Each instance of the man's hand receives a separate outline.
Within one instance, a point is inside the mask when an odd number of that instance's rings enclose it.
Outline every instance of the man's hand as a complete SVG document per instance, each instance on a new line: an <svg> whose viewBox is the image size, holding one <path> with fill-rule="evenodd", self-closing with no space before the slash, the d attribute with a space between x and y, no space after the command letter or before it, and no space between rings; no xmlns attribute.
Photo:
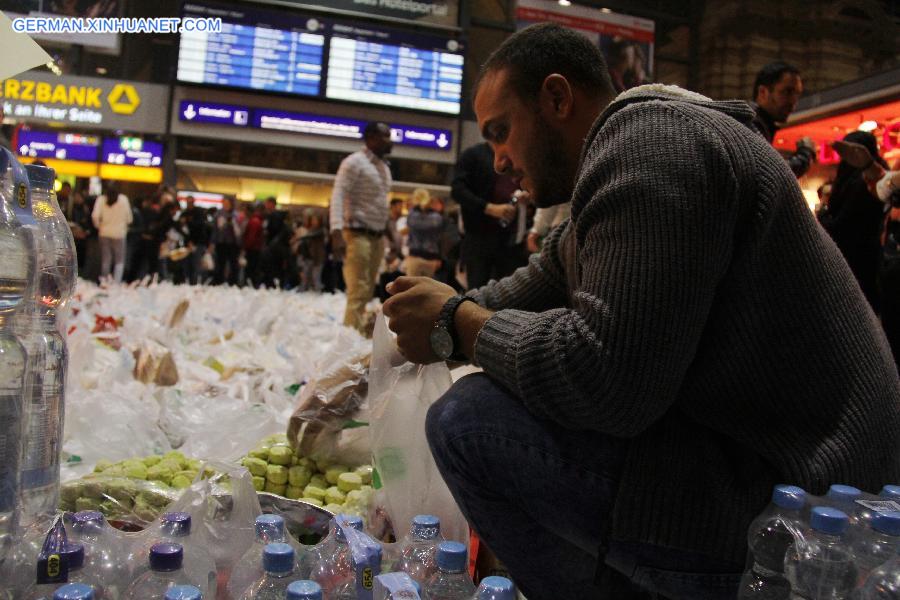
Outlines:
<svg viewBox="0 0 900 600"><path fill-rule="evenodd" d="M346 244L344 239L342 230L336 229L331 231L331 241L332 255L339 260L344 260L346 249Z"/></svg>
<svg viewBox="0 0 900 600"><path fill-rule="evenodd" d="M517 209L515 205L511 204L504 204L488 203L485 208L484 213L499 220L512 221L517 215Z"/></svg>
<svg viewBox="0 0 900 600"><path fill-rule="evenodd" d="M834 141L831 145L841 158L843 160L852 167L858 169L865 169L872 165L873 159L868 149L864 146L858 143L842 141Z"/></svg>
<svg viewBox="0 0 900 600"><path fill-rule="evenodd" d="M430 343L430 334L438 319L442 308L447 301L457 294L453 288L430 278L402 276L389 284L385 290L392 295L383 305L383 313L389 320L389 328L397 334L397 341L400 351L407 360L415 363L426 364L438 361L438 357L432 351Z"/></svg>
<svg viewBox="0 0 900 600"><path fill-rule="evenodd" d="M528 233L526 240L526 246L529 253L533 254L539 252L540 248L538 243L539 237L537 233L532 231Z"/></svg>

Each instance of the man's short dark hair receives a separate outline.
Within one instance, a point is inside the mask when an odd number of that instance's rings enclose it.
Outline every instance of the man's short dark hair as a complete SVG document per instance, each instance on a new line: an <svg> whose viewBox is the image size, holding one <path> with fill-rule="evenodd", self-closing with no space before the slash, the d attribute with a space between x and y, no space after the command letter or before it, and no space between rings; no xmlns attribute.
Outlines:
<svg viewBox="0 0 900 600"><path fill-rule="evenodd" d="M753 90L753 100L757 98L759 87L762 86L772 87L779 81L785 73L800 75L799 69L787 63L780 61L775 61L764 66L758 73L755 80Z"/></svg>
<svg viewBox="0 0 900 600"><path fill-rule="evenodd" d="M373 135L381 135L382 133L381 129L383 128L389 131L390 130L389 126L385 123L380 121L374 121L366 124L363 133L363 137L364 139L368 138Z"/></svg>
<svg viewBox="0 0 900 600"><path fill-rule="evenodd" d="M527 27L508 38L490 56L481 68L476 84L473 89L473 99L481 81L487 73L502 70L508 71L510 84L523 101L536 98L546 77L555 73L562 75L573 85L594 98L611 97L616 93L609 75L605 59L600 49L583 35L554 23L541 23Z"/></svg>
<svg viewBox="0 0 900 600"><path fill-rule="evenodd" d="M399 204L403 204L404 200L400 198L395 197L390 200L390 206L393 206Z"/></svg>

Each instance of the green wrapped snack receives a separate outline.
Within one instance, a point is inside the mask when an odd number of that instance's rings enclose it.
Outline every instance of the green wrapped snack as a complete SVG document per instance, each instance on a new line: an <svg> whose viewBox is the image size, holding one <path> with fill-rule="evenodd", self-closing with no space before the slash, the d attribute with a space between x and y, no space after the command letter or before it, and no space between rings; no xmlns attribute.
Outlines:
<svg viewBox="0 0 900 600"><path fill-rule="evenodd" d="M324 477L320 474L316 474L311 477L310 481L310 485L314 485L314 486L322 488L323 490L329 486L327 482Z"/></svg>
<svg viewBox="0 0 900 600"><path fill-rule="evenodd" d="M96 463L94 468L94 472L99 473L104 471L113 465L112 461L105 460L101 460Z"/></svg>
<svg viewBox="0 0 900 600"><path fill-rule="evenodd" d="M174 476L171 481L171 487L178 489L184 489L190 487L193 479L180 474Z"/></svg>
<svg viewBox="0 0 900 600"><path fill-rule="evenodd" d="M336 485L338 481L340 474L344 473L349 471L349 468L342 465L335 465L328 468L325 472L325 478L328 483L332 485Z"/></svg>
<svg viewBox="0 0 900 600"><path fill-rule="evenodd" d="M186 461L186 469L194 471L199 472L202 466L202 461L195 459L190 459Z"/></svg>
<svg viewBox="0 0 900 600"><path fill-rule="evenodd" d="M176 450L168 452L163 455L163 460L170 460L179 464L185 463L187 459L184 454Z"/></svg>
<svg viewBox="0 0 900 600"><path fill-rule="evenodd" d="M108 500L101 502L97 509L107 517L119 516L123 516L133 511L131 505L127 506L109 498Z"/></svg>
<svg viewBox="0 0 900 600"><path fill-rule="evenodd" d="M84 495L84 491L85 483L79 480L75 480L62 485L60 488L60 497L62 501L73 506L78 498Z"/></svg>
<svg viewBox="0 0 900 600"><path fill-rule="evenodd" d="M148 468L141 462L136 462L138 463L127 466L124 470L124 475L129 478L145 480L147 479Z"/></svg>
<svg viewBox="0 0 900 600"><path fill-rule="evenodd" d="M303 492L303 498L315 498L321 502L325 499L326 491L322 488L311 484L306 486Z"/></svg>
<svg viewBox="0 0 900 600"><path fill-rule="evenodd" d="M133 514L143 521L148 522L154 521L161 512L161 508L152 505L144 502L139 499L135 503L134 507L132 510Z"/></svg>
<svg viewBox="0 0 900 600"><path fill-rule="evenodd" d="M174 472L166 462L167 461L161 461L161 462L147 469L147 480L159 481L169 485L174 474Z"/></svg>
<svg viewBox="0 0 900 600"><path fill-rule="evenodd" d="M282 496L284 496L287 488L286 484L276 484L270 481L267 481L264 491L270 493Z"/></svg>
<svg viewBox="0 0 900 600"><path fill-rule="evenodd" d="M291 464L292 466L296 466L300 464L300 457L296 455L292 455Z"/></svg>
<svg viewBox="0 0 900 600"><path fill-rule="evenodd" d="M263 443L270 445L283 444L287 444L288 440L286 434L281 433L279 434L274 434L269 436L263 440Z"/></svg>
<svg viewBox="0 0 900 600"><path fill-rule="evenodd" d="M144 465L148 468L157 464L162 460L162 457L158 455L152 455L144 458L143 461Z"/></svg>
<svg viewBox="0 0 900 600"><path fill-rule="evenodd" d="M100 501L104 496L104 482L101 480L86 480L82 489L82 497L92 498Z"/></svg>
<svg viewBox="0 0 900 600"><path fill-rule="evenodd" d="M188 478L192 483L196 479L198 475L198 471L194 470L186 469L188 470L183 470L176 473L175 472L175 476L183 476Z"/></svg>
<svg viewBox="0 0 900 600"><path fill-rule="evenodd" d="M291 486L302 488L309 484L311 480L312 474L307 468L297 465L299 466L293 466L288 470L289 482Z"/></svg>
<svg viewBox="0 0 900 600"><path fill-rule="evenodd" d="M304 466L312 472L316 470L316 466L314 462L310 459L306 457L302 457L298 456L297 464L300 466Z"/></svg>
<svg viewBox="0 0 900 600"><path fill-rule="evenodd" d="M317 498L304 496L300 498L300 500L319 507L323 507L324 505L323 501Z"/></svg>
<svg viewBox="0 0 900 600"><path fill-rule="evenodd" d="M373 467L370 465L363 465L357 468L353 471L359 475L364 485L371 484L372 479Z"/></svg>
<svg viewBox="0 0 900 600"><path fill-rule="evenodd" d="M262 446L248 452L248 456L260 459L264 461L267 461L269 457L269 446Z"/></svg>
<svg viewBox="0 0 900 600"><path fill-rule="evenodd" d="M335 486L331 486L325 490L325 502L328 504L342 504L346 499L346 494L337 487Z"/></svg>
<svg viewBox="0 0 900 600"><path fill-rule="evenodd" d="M143 503L156 508L161 509L165 508L170 503L170 499L162 492L153 490L141 490L135 498L135 504Z"/></svg>
<svg viewBox="0 0 900 600"><path fill-rule="evenodd" d="M288 475L288 470L286 467L279 465L273 465L269 464L266 470L266 475L267 483L270 483L278 485L283 485L287 484L289 478Z"/></svg>
<svg viewBox="0 0 900 600"><path fill-rule="evenodd" d="M303 493L303 488L291 485L288 485L286 489L285 495L287 498L295 500L300 498Z"/></svg>
<svg viewBox="0 0 900 600"><path fill-rule="evenodd" d="M104 476L116 477L120 477L125 476L125 473L123 467L119 465L114 465L102 471Z"/></svg>
<svg viewBox="0 0 900 600"><path fill-rule="evenodd" d="M61 499L59 505L59 510L67 512L77 512L76 507L76 500L68 501L64 499Z"/></svg>
<svg viewBox="0 0 900 600"><path fill-rule="evenodd" d="M287 446L272 446L269 451L269 463L276 465L290 465L293 455L291 449Z"/></svg>
<svg viewBox="0 0 900 600"><path fill-rule="evenodd" d="M362 479L357 473L341 473L338 478L337 485L340 490L344 492L349 492L353 490L359 490L362 485Z"/></svg>
<svg viewBox="0 0 900 600"><path fill-rule="evenodd" d="M320 458L313 461L315 465L316 470L324 474L331 465L327 458Z"/></svg>
<svg viewBox="0 0 900 600"><path fill-rule="evenodd" d="M255 475L260 477L264 477L266 473L266 467L268 466L265 461L259 458L254 458L250 455L240 462L247 468L251 475Z"/></svg>
<svg viewBox="0 0 900 600"><path fill-rule="evenodd" d="M123 505L130 509L133 505L133 500L138 492L137 487L134 482L124 478L109 481L106 485L105 490L105 495L119 502Z"/></svg>
<svg viewBox="0 0 900 600"><path fill-rule="evenodd" d="M323 507L330 512L335 515L340 514L344 512L342 505L338 504L328 504Z"/></svg>
<svg viewBox="0 0 900 600"><path fill-rule="evenodd" d="M97 510L100 505L100 501L95 498L91 498L84 497L76 499L75 506L77 512L92 510Z"/></svg>
<svg viewBox="0 0 900 600"><path fill-rule="evenodd" d="M265 477L260 476L252 476L252 480L255 491L264 491L266 483Z"/></svg>
<svg viewBox="0 0 900 600"><path fill-rule="evenodd" d="M162 468L166 468L172 471L173 474L184 469L184 465L182 461L180 461L170 458L164 458L155 466Z"/></svg>

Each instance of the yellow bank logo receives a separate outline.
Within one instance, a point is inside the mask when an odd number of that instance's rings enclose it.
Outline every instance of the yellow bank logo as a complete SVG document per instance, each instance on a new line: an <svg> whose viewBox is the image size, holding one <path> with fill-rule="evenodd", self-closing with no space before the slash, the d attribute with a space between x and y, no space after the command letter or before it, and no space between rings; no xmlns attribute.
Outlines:
<svg viewBox="0 0 900 600"><path fill-rule="evenodd" d="M55 104L92 109L103 109L102 96L105 89L98 87L47 83L28 80L6 79L0 87L0 97L10 100ZM118 114L129 115L133 114L140 104L140 98L134 86L120 83L115 85L106 97L106 101L112 111Z"/></svg>
<svg viewBox="0 0 900 600"><path fill-rule="evenodd" d="M107 101L114 113L128 115L133 114L140 104L140 99L136 90L132 85L126 84L116 84L107 97Z"/></svg>

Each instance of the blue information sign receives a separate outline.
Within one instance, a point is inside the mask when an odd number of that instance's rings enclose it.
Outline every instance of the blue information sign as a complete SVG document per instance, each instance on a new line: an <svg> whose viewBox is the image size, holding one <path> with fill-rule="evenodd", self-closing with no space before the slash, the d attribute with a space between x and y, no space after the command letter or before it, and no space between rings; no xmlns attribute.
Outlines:
<svg viewBox="0 0 900 600"><path fill-rule="evenodd" d="M110 164L146 167L160 167L162 163L163 151L163 144L136 137L119 137L117 138L104 138L102 148L102 162Z"/></svg>
<svg viewBox="0 0 900 600"><path fill-rule="evenodd" d="M18 155L34 158L45 158L63 160L74 160L92 162L96 162L101 139L97 136L63 132L59 133L27 130L20 130L16 137Z"/></svg>

